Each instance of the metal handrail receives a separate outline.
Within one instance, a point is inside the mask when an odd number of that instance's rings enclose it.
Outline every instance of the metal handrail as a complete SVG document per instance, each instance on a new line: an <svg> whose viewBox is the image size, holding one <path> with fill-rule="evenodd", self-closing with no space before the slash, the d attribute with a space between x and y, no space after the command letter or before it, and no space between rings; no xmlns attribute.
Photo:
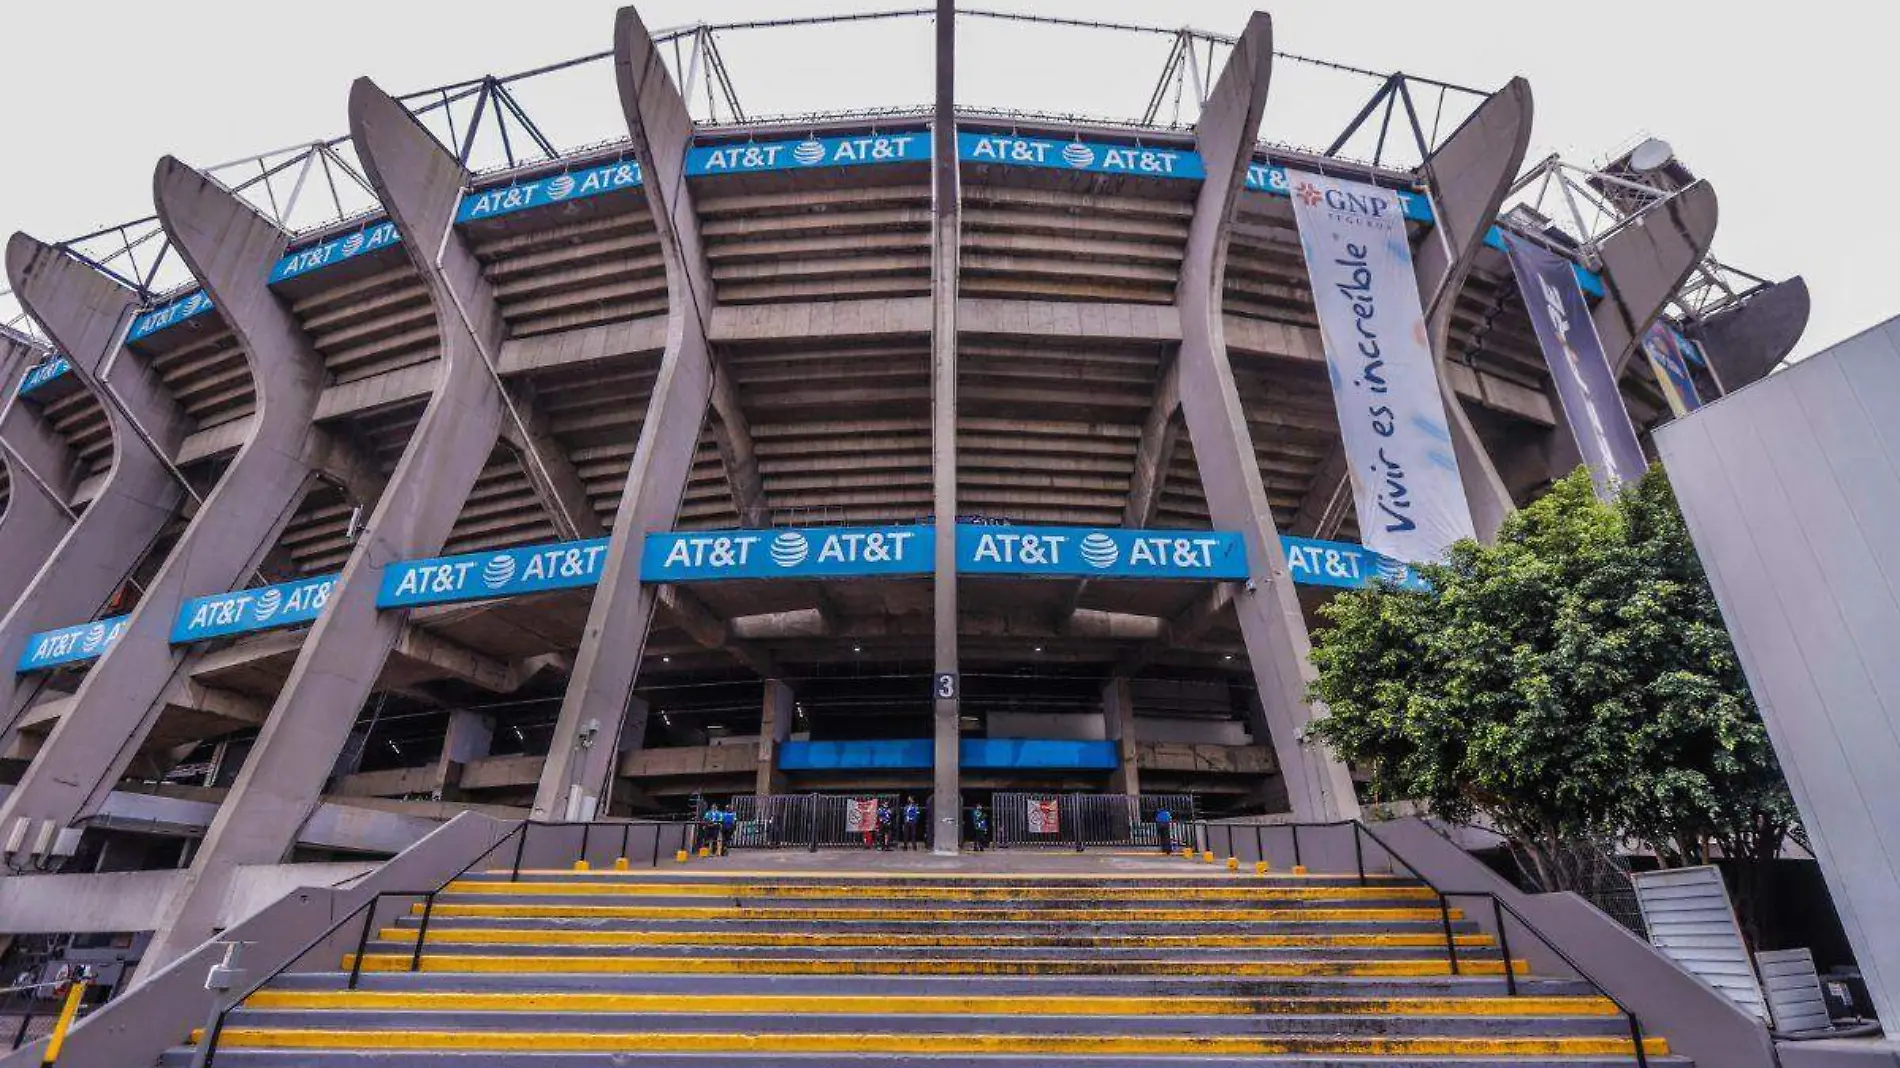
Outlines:
<svg viewBox="0 0 1900 1068"><path fill-rule="evenodd" d="M1489 899L1497 932L1508 997L1520 994L1511 956L1505 914L1509 916L1627 1019L1636 1061L1640 1068L1648 1068L1643 1029L1637 1014L1611 992L1523 914L1492 891L1443 890L1362 821L1355 819L1323 822L1267 823L1221 823L1228 831L1229 856L1232 852L1234 826L1253 826L1256 830L1257 852L1264 858L1260 834L1267 827L1288 827L1295 851L1295 864L1299 863L1299 830L1352 826L1358 878L1361 886L1367 885L1361 836L1368 838L1384 851L1389 860L1403 867L1408 874L1431 891L1439 900L1449 965L1454 975L1461 974L1454 933L1451 928L1448 900L1452 898ZM1206 843L1211 846L1212 821L1196 820Z"/></svg>
<svg viewBox="0 0 1900 1068"><path fill-rule="evenodd" d="M517 845L510 871L510 882L518 881L522 857L530 828L535 826L554 827L582 826L584 844L595 821L523 820L433 890L378 891L310 941L276 969L259 979L221 1009L204 1039L207 1044L203 1065L211 1068L228 1015L265 986L282 975L359 916L364 917L345 989L356 990L378 904L385 898L411 897L425 900L408 972L418 972L436 896L512 840ZM625 857L633 826L647 825L655 828L655 849L650 866L658 867L661 828L680 825L684 844L686 824L673 824L661 821L631 820L615 821L624 824L621 855Z"/></svg>

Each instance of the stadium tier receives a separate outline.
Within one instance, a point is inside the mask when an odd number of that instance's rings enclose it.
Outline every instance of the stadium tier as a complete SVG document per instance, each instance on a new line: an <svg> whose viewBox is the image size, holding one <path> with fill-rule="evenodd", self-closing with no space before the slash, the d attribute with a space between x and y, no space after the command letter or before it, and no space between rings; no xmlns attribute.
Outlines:
<svg viewBox="0 0 1900 1068"><path fill-rule="evenodd" d="M1167 796L1204 814L1356 815L1349 770L1301 740L1315 610L1342 587L1422 583L1414 567L1461 532L1481 536L1581 461L1623 462L1683 400L1731 389L1786 355L1806 316L1799 285L1739 277L1710 257L1717 205L1710 183L1636 153L1592 173L1550 160L1526 172L1532 89L1522 78L1489 93L1398 75L1367 80L1369 102L1333 145L1286 146L1261 124L1281 69L1312 61L1274 54L1264 15L1235 37L1180 31L1190 56L1164 73L1199 101L1185 121L1118 121L961 109L947 75L926 107L749 120L691 110L724 76L712 29L652 35L630 9L594 69L612 72L625 125L607 144L556 149L499 78L396 98L364 79L348 90L348 136L212 173L160 160L152 219L74 241L10 240L7 276L25 315L7 328L0 442L0 721L5 723L0 833L12 871L189 869L141 928L116 915L88 929L159 931L147 959L167 961L219 927L248 867L394 854L465 806L550 819L685 813L707 798L908 794L930 801L934 844L955 849L965 808L997 794ZM305 196L356 182L373 200L314 227L293 225L276 201L292 177ZM1523 175L1590 201L1594 222L1540 210ZM1570 381L1580 350L1615 388ZM499 132L507 158L490 167L470 155ZM954 25L935 27L940 67L954 58ZM159 261L190 276L160 285Z"/></svg>

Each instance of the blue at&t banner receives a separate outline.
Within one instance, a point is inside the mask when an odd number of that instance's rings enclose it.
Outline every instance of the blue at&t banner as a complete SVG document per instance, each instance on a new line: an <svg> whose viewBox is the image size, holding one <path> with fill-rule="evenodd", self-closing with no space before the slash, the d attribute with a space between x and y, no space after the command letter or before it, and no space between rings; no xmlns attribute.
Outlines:
<svg viewBox="0 0 1900 1068"><path fill-rule="evenodd" d="M642 554L641 581L651 583L735 579L830 578L929 574L934 570L935 530L928 525L654 533L647 535Z"/></svg>
<svg viewBox="0 0 1900 1068"><path fill-rule="evenodd" d="M33 368L25 375L17 391L17 395L25 395L41 387L67 373L71 370L71 363L62 355L52 355Z"/></svg>
<svg viewBox="0 0 1900 1068"><path fill-rule="evenodd" d="M1053 527L957 526L957 560L959 573L1024 576L1068 576L1149 579L1225 580L1249 577L1244 544L1236 532Z"/></svg>
<svg viewBox="0 0 1900 1068"><path fill-rule="evenodd" d="M693 147L687 155L687 175L700 176L829 167L846 167L873 164L929 161L931 154L930 137L923 131L820 138L767 142L750 142Z"/></svg>
<svg viewBox="0 0 1900 1068"><path fill-rule="evenodd" d="M212 310L213 303L203 290L195 291L135 318L127 334L127 342L134 342L172 326Z"/></svg>
<svg viewBox="0 0 1900 1068"><path fill-rule="evenodd" d="M393 222L380 221L364 229L286 254L273 268L268 281L273 284L383 248L400 244L401 238Z"/></svg>
<svg viewBox="0 0 1900 1068"><path fill-rule="evenodd" d="M1356 544L1288 536L1281 537L1290 576L1296 584L1352 588L1359 588L1385 582L1407 589L1423 591L1430 588L1409 564L1383 555Z"/></svg>
<svg viewBox="0 0 1900 1068"><path fill-rule="evenodd" d="M130 615L122 615L31 635L16 669L18 673L26 673L95 660L115 645L129 624Z"/></svg>
<svg viewBox="0 0 1900 1068"><path fill-rule="evenodd" d="M183 644L236 634L286 627L315 620L320 616L338 576L334 574L264 587L196 598L182 605L173 625L170 640L173 644Z"/></svg>
<svg viewBox="0 0 1900 1068"><path fill-rule="evenodd" d="M641 185L642 175L637 160L623 159L582 170L552 175L468 194L458 208L457 221L462 223L504 215L556 203L587 198Z"/></svg>
<svg viewBox="0 0 1900 1068"><path fill-rule="evenodd" d="M507 597L552 590L592 586L598 583L608 547L608 538L599 538L397 563L385 568L376 604L381 609Z"/></svg>
<svg viewBox="0 0 1900 1068"><path fill-rule="evenodd" d="M1071 141L980 133L958 132L959 159L966 162L1080 171L1096 173L1199 180L1205 177L1201 158L1193 150L1132 146L1086 141Z"/></svg>

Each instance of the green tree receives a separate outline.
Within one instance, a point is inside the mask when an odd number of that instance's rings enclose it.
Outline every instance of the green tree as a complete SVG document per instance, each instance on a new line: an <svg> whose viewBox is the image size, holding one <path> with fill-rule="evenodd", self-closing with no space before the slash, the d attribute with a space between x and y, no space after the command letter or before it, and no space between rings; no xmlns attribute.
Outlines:
<svg viewBox="0 0 1900 1068"><path fill-rule="evenodd" d="M1370 774L1376 799L1423 799L1438 815L1460 822L1480 814L1541 859L1570 839L1627 836L1644 842L1670 866L1706 862L1714 845L1735 865L1745 921L1763 899L1761 874L1794 824L1794 809L1694 547L1660 468L1607 504L1598 500L1581 468L1507 520L1493 546L1460 541L1443 564L1421 568L1431 593L1379 587L1342 594L1321 610L1330 624L1314 635L1312 696L1331 710L1311 728L1315 736Z"/></svg>

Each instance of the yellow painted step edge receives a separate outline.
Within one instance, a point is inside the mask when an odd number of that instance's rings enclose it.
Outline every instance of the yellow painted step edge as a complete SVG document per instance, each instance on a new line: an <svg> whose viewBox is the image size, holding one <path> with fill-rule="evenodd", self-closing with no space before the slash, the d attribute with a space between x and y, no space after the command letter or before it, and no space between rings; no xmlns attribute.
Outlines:
<svg viewBox="0 0 1900 1068"><path fill-rule="evenodd" d="M1433 900L1436 894L1426 887L1264 887L1241 885L1205 887L967 887L945 888L890 886L781 886L745 883L672 885L660 883L624 883L604 881L523 881L504 883L456 879L443 889L444 896L464 894L535 896L611 896L834 898L867 897L872 899L970 901L1019 900L1214 901L1290 901L1367 898L1383 900Z"/></svg>
<svg viewBox="0 0 1900 1068"><path fill-rule="evenodd" d="M432 924L428 935L430 944L645 946L656 945L868 947L872 946L1078 948L1156 948L1443 947L1444 935L1433 932L1416 933L1116 935L1099 936L954 934L708 931L611 931L521 928L458 928ZM1456 934L1456 944L1462 948L1491 949L1496 944L1489 934ZM384 941L414 943L418 928L381 928L377 936Z"/></svg>
<svg viewBox="0 0 1900 1068"><path fill-rule="evenodd" d="M1448 961L1427 959L1371 960L1306 960L1238 961L1225 959L1202 961L1150 960L871 959L841 960L746 957L691 957L480 955L423 955L421 971L450 973L577 974L808 974L863 975L1177 975L1297 977L1415 977L1451 975ZM363 972L408 972L412 966L410 954L369 954L363 956ZM1461 975L1502 976L1503 961L1491 960L1461 961ZM345 954L341 966L345 971L355 967L355 954ZM1527 974L1524 960L1513 961L1517 974Z"/></svg>
<svg viewBox="0 0 1900 1068"><path fill-rule="evenodd" d="M1185 878L1212 884L1247 882L1221 870L1196 869L1149 872L896 872L885 870L783 871L748 869L721 869L716 872L723 879L755 879L774 883L793 882L833 885L867 882L983 881L1032 883L1040 880L1079 879L1102 883L1179 882ZM623 873L599 872L595 875L621 874L629 878L670 880L703 879L707 872L659 868L631 869ZM570 868L508 870L493 867L484 871L487 875L558 876L572 875ZM1300 879L1360 879L1356 871L1334 872L1299 872ZM1404 874L1367 872L1364 878L1415 884L1416 877ZM1159 857L1158 851L1111 853L1115 855ZM1283 871L1275 877L1290 878Z"/></svg>
<svg viewBox="0 0 1900 1068"><path fill-rule="evenodd" d="M700 1014L814 1014L1108 1016L1190 1015L1363 1015L1518 1017L1561 1016L1613 1017L1620 1012L1610 1000L1595 996L1517 996L1420 998L1039 996L1034 998L989 996L708 995L576 993L562 992L342 991L263 990L251 995L244 1004L254 1009L575 1012Z"/></svg>
<svg viewBox="0 0 1900 1068"><path fill-rule="evenodd" d="M1409 1037L1255 1036L840 1034L630 1033L273 1029L227 1028L220 1035L219 1048L392 1049L566 1052L637 1049L643 1052L716 1053L724 1052L941 1054L1240 1055L1302 1054L1435 1056L1628 1055L1634 1050L1630 1039L1606 1037ZM1644 1050L1655 1057L1668 1054L1664 1040L1648 1039Z"/></svg>
<svg viewBox="0 0 1900 1068"><path fill-rule="evenodd" d="M438 902L432 909L432 917L537 918L717 919L786 920L976 921L1222 922L1307 921L1311 922L1440 920L1441 912L1437 908L1315 907L1290 909L1246 908L1223 910L1214 916L1175 909L981 909L905 909L901 913L879 908L808 908L477 903ZM1463 909L1451 908L1450 920L1464 919ZM424 905L416 902L410 910L415 916L424 912Z"/></svg>

